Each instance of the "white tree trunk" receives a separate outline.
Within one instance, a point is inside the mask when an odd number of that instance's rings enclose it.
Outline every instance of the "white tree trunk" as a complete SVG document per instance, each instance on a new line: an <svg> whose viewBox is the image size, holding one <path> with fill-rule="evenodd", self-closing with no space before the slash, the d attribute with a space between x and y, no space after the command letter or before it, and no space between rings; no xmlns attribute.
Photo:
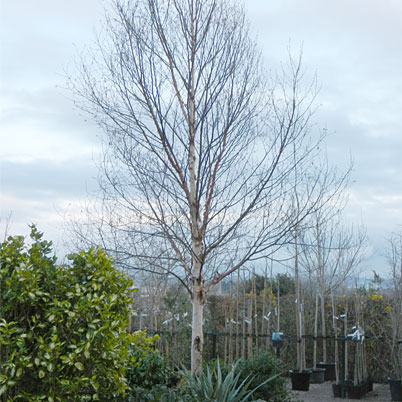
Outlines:
<svg viewBox="0 0 402 402"><path fill-rule="evenodd" d="M299 273L298 256L297 238L295 235L295 257L294 266L295 278L296 294L295 313L296 323L297 345L297 370L301 373L304 369L303 365L302 350L302 322L301 301L301 297Z"/></svg>
<svg viewBox="0 0 402 402"><path fill-rule="evenodd" d="M191 229L192 255L192 270L191 274L192 286L192 305L193 309L192 320L191 368L192 374L196 374L202 371L203 330L203 315L204 295L202 271L203 234L200 229L199 205L197 197L196 151L195 146L196 115L195 110L195 56L196 52L195 47L196 40L194 20L195 16L193 0L190 1L190 34L191 48L190 71L190 86L188 96L189 115L188 116L188 129L189 157L188 164L190 191L190 197L189 201Z"/></svg>
<svg viewBox="0 0 402 402"><path fill-rule="evenodd" d="M317 345L318 325L318 293L316 293L315 298L315 306L314 325L314 331L313 350L313 369L316 369L317 357Z"/></svg>
<svg viewBox="0 0 402 402"><path fill-rule="evenodd" d="M191 372L194 374L201 372L202 368L202 364L203 336L203 310L204 304L202 294L202 287L200 284L194 283L193 287L192 308L192 332L191 355Z"/></svg>
<svg viewBox="0 0 402 402"><path fill-rule="evenodd" d="M325 318L326 320L325 311L325 296L322 292L321 297L321 318L322 332L321 330L322 338L322 349L323 353L322 358L324 363L328 362L327 361L327 346L326 335L327 337L326 328L326 323Z"/></svg>

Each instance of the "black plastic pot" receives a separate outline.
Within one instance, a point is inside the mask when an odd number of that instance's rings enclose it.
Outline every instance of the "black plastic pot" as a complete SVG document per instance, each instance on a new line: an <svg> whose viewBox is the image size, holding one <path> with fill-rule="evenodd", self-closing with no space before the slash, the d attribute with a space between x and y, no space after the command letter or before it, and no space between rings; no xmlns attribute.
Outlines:
<svg viewBox="0 0 402 402"><path fill-rule="evenodd" d="M391 400L394 401L402 401L402 381L400 380L388 378L388 381L390 385L391 396Z"/></svg>
<svg viewBox="0 0 402 402"><path fill-rule="evenodd" d="M289 372L291 379L292 386L292 390L304 391L308 391L309 389L310 382L311 370L305 370L301 372L290 370Z"/></svg>
<svg viewBox="0 0 402 402"><path fill-rule="evenodd" d="M342 397L341 388L341 384L339 383L333 383L332 386L333 394L334 398L338 398Z"/></svg>
<svg viewBox="0 0 402 402"><path fill-rule="evenodd" d="M365 394L371 392L373 389L373 381L370 379L365 380L367 381L362 382L363 390Z"/></svg>
<svg viewBox="0 0 402 402"><path fill-rule="evenodd" d="M364 396L368 391L368 385L366 381L362 381L360 385L361 385L362 393Z"/></svg>
<svg viewBox="0 0 402 402"><path fill-rule="evenodd" d="M346 394L349 388L352 384L351 381L348 380L344 382L344 393L342 396L342 384L341 382L337 383L333 383L332 386L333 391L333 395L336 399L336 397L343 398Z"/></svg>
<svg viewBox="0 0 402 402"><path fill-rule="evenodd" d="M369 378L367 381L368 385L368 392L372 392L373 390L373 379Z"/></svg>
<svg viewBox="0 0 402 402"><path fill-rule="evenodd" d="M336 379L335 364L334 362L331 362L327 363L317 363L316 367L319 368L324 368L326 369L325 374L325 381L335 381Z"/></svg>
<svg viewBox="0 0 402 402"><path fill-rule="evenodd" d="M310 383L312 383L319 384L324 382L325 380L325 375L326 369L322 368L317 368L315 369L307 369L312 371L312 373L310 377Z"/></svg>
<svg viewBox="0 0 402 402"><path fill-rule="evenodd" d="M352 385L349 387L347 392L348 394L349 399L360 399L364 396L366 392L366 388L364 384L358 384L356 385Z"/></svg>

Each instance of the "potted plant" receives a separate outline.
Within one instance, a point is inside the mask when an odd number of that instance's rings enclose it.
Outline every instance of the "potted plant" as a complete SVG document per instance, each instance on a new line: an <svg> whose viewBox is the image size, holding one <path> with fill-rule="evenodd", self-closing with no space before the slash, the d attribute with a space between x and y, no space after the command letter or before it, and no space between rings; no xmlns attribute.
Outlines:
<svg viewBox="0 0 402 402"><path fill-rule="evenodd" d="M335 336L335 370L336 382L332 384L333 392L334 397L340 397L344 398L351 384L353 383L349 380L347 380L348 374L348 358L347 354L348 346L347 340L348 312L348 300L345 298L344 313L339 315L339 317L336 316L336 310L334 301L332 296L333 323ZM342 369L340 375L339 370L338 340L342 342L342 359L340 365ZM343 320L343 337L338 338L338 332L337 319Z"/></svg>
<svg viewBox="0 0 402 402"><path fill-rule="evenodd" d="M327 332L325 320L326 315L325 308L325 285L323 281L323 273L321 273L321 277L319 277L320 289L321 295L320 293L321 303L320 305L321 309L321 334L323 339L322 344L323 351L322 352L323 362L318 363L317 368L325 369L325 373L324 380L327 381L336 381L336 362L328 362L327 353ZM336 346L336 340L335 343Z"/></svg>
<svg viewBox="0 0 402 402"><path fill-rule="evenodd" d="M323 277L325 276L321 272L318 282L320 285L320 297L321 301L320 305L321 313L321 324L322 346L322 355L323 361L317 364L317 368L325 369L325 373L324 380L327 381L336 381L336 374L335 372L336 366L335 362L328 362L327 351L327 338L326 319L325 302L326 296L325 289L325 285Z"/></svg>
<svg viewBox="0 0 402 402"><path fill-rule="evenodd" d="M391 274L393 286L391 295L392 307L389 312L390 323L391 327L391 356L392 376L388 378L389 383L390 385L391 397L393 401L402 401L402 316L402 230L401 232L392 236L390 242L390 251L388 256L388 260L391 268Z"/></svg>
<svg viewBox="0 0 402 402"><path fill-rule="evenodd" d="M323 350L322 352L323 362L317 363L317 368L325 369L325 373L324 378L325 381L336 381L336 362L327 362L327 343L326 341L327 337L327 333L325 321L326 314L325 309L325 288L324 284L321 284L321 295L320 293L321 302L320 306L321 308L321 333L323 341L322 344ZM323 280L319 278L319 284ZM336 340L335 343L336 346Z"/></svg>
<svg viewBox="0 0 402 402"><path fill-rule="evenodd" d="M339 380L339 376L338 353L338 334L337 319L340 319L336 315L334 299L332 292L331 294L332 315L332 319L334 334L334 345L335 367L335 372L336 382L332 385L334 397L343 397L345 392L342 388L342 384L344 385L344 376L342 383Z"/></svg>
<svg viewBox="0 0 402 402"><path fill-rule="evenodd" d="M296 370L290 370L289 373L291 378L292 390L309 391L311 370L306 369L305 354L305 340L303 336L303 302L299 276L298 247L297 230L294 240L295 240L295 255L294 266L295 276L296 298L295 303L297 344L297 366Z"/></svg>
<svg viewBox="0 0 402 402"><path fill-rule="evenodd" d="M326 369L317 367L317 345L318 323L318 293L316 290L315 299L315 305L314 324L313 347L313 362L312 373L310 379L310 383L323 383L325 380L325 375Z"/></svg>
<svg viewBox="0 0 402 402"><path fill-rule="evenodd" d="M357 293L355 300L356 317L357 323L352 329L355 332L349 335L349 337L354 343L354 371L353 384L348 387L348 397L351 399L360 399L364 394L368 392L367 381L368 375L366 354L364 338L362 307L362 299Z"/></svg>
<svg viewBox="0 0 402 402"><path fill-rule="evenodd" d="M357 328L352 338L355 344L354 363L354 377L353 382L348 388L348 397L351 399L361 399L367 391L364 374L365 358L364 344L363 340L364 335L361 330L361 328Z"/></svg>

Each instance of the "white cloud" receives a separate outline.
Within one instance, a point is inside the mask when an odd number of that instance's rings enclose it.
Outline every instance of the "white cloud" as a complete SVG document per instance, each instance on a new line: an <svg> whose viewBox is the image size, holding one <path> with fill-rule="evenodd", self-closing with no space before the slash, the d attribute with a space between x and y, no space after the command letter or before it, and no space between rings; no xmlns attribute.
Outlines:
<svg viewBox="0 0 402 402"><path fill-rule="evenodd" d="M44 88L40 90L14 90L3 87L0 96L0 111L1 137L3 145L0 149L0 156L2 160L25 162L33 161L38 159L61 162L74 158L81 158L85 156L91 159L92 155L98 153L100 146L96 144L96 135L99 131L94 124L85 123L83 118L73 107L72 101L66 97L66 93L60 88Z"/></svg>

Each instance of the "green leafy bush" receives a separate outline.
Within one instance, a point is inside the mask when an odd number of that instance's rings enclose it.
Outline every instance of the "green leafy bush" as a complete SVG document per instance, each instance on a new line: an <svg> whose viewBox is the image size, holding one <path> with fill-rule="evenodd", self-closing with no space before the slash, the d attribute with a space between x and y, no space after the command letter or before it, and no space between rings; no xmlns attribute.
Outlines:
<svg viewBox="0 0 402 402"><path fill-rule="evenodd" d="M113 268L112 263L101 249L94 249L69 256L70 265L58 265L52 253L52 243L42 240L42 235L33 225L30 236L32 245L28 246L22 237L10 237L0 245L0 358L0 394L3 401L54 401L119 400L126 388L125 369L128 364L130 338L126 333L130 302L130 280Z"/></svg>
<svg viewBox="0 0 402 402"><path fill-rule="evenodd" d="M161 400L162 395L173 394L171 388L175 386L179 379L179 377L169 366L154 346L155 342L160 338L156 335L152 337L147 337L145 331L137 331L132 335L130 353L130 362L126 373L128 389L127 394L127 401L157 401ZM168 399L173 401L176 399Z"/></svg>
<svg viewBox="0 0 402 402"><path fill-rule="evenodd" d="M285 386L286 378L280 375L283 371L280 361L274 356L269 351L256 353L251 359L240 360L237 369L240 374L240 379L243 380L251 375L252 379L250 386L251 388L256 387L265 381L267 378L274 377L273 379L257 389L253 395L253 399L260 399L268 401L273 401L280 402L289 400L288 394Z"/></svg>

